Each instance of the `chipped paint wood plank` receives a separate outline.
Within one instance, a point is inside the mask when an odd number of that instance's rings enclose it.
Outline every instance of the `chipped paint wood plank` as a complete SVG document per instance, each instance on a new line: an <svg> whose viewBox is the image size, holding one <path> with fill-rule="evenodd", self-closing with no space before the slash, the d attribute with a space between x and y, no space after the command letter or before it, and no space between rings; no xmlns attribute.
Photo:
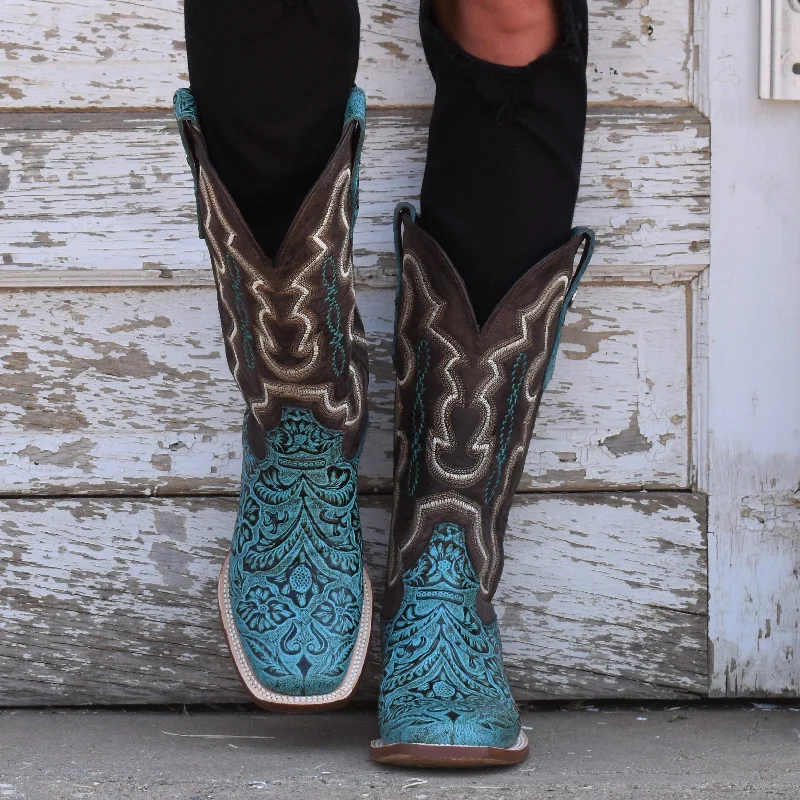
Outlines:
<svg viewBox="0 0 800 800"><path fill-rule="evenodd" d="M631 495L577 495L559 499L523 501L516 509L507 545L508 557L498 597L498 615L504 632L504 652L511 679L524 698L638 696L642 681L649 696L676 696L682 693L707 694L707 617L705 528L706 500L702 495L654 493ZM686 617L677 628L672 628L675 610ZM665 631L665 639L652 635L655 627ZM631 615L623 608L628 602L633 606ZM644 678L640 665L649 663Z"/></svg>
<svg viewBox="0 0 800 800"><path fill-rule="evenodd" d="M709 341L708 318L709 294L709 269L706 269L692 281L688 290L691 305L690 318L690 353L691 357L689 382L691 387L690 410L691 473L690 478L691 485L695 490L707 492L709 483L709 409L708 405L709 389Z"/></svg>
<svg viewBox="0 0 800 800"><path fill-rule="evenodd" d="M191 179L173 122L163 115L1 114L0 199L4 221L0 235L0 260L5 273L47 270L122 270L152 276L153 282L180 269L204 270L209 260L203 243L197 236ZM604 280L645 280L664 282L696 274L708 263L709 224L708 219L709 145L707 122L691 109L604 109L590 113L580 198L575 220L595 228L600 238L590 274ZM425 159L427 111L416 109L378 111L370 115L362 181L361 212L355 236L355 258L361 281L389 286L394 280L394 259L390 219L395 202L402 199L417 201Z"/></svg>
<svg viewBox="0 0 800 800"><path fill-rule="evenodd" d="M712 651L711 691L715 696L736 697L771 696L800 697L800 336L800 271L798 267L800 236L795 210L800 202L800 159L795 132L797 104L758 100L757 47L752 37L759 24L757 3L732 5L704 2L708 41L708 100L715 127L712 209L714 230L712 267L710 271L708 327L709 349L709 584L713 595L709 635ZM767 142L767 147L748 150L753 142Z"/></svg>
<svg viewBox="0 0 800 800"><path fill-rule="evenodd" d="M206 287L158 290L8 292L0 294L0 360L6 377L0 389L0 493L81 493L182 494L238 491L242 402L224 361L214 289ZM682 286L586 286L579 293L567 319L557 370L543 401L539 421L521 485L522 489L687 488L689 475L686 289ZM361 469L362 490L391 492L393 388L391 357L394 293L391 289L361 289L358 297L371 348L370 429Z"/></svg>
<svg viewBox="0 0 800 800"><path fill-rule="evenodd" d="M175 88L188 82L183 35L183 3L166 0L84 0L80 3L54 0L5 0L0 26L0 109L112 107L151 108L168 106ZM588 73L591 100L600 102L685 104L689 98L689 60L691 5L690 0L651 0L647 3L621 3L614 0L594 0L590 5L590 51ZM362 28L361 63L358 79L373 103L392 106L428 104L433 98L433 86L419 41L416 0L361 0Z"/></svg>
<svg viewBox="0 0 800 800"><path fill-rule="evenodd" d="M225 648L215 605L215 582L235 517L234 498L122 500L124 499L0 500L0 705L224 702L245 700ZM506 570L497 601L509 674L517 698L686 698L706 693L705 502L691 494L653 493L649 494L520 496L511 516ZM374 582L380 590L385 564L389 498L364 498L365 557ZM374 698L379 669L379 646L376 634L360 696Z"/></svg>

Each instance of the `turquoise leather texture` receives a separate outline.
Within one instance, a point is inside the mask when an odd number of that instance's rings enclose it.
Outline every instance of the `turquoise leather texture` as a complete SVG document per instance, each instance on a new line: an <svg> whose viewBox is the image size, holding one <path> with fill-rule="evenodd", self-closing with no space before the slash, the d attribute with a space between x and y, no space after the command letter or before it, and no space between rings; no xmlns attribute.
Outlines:
<svg viewBox="0 0 800 800"><path fill-rule="evenodd" d="M497 622L486 625L479 618L476 607L479 580L468 556L463 528L457 524L439 523L434 529L426 550L413 567L403 574L404 598L395 616L383 625L384 669L379 698L379 718L381 738L384 745L403 743L509 748L516 744L520 731L520 719L505 675Z"/></svg>
<svg viewBox="0 0 800 800"><path fill-rule="evenodd" d="M341 459L342 433L321 426L310 409L284 406L279 426L266 433L266 456L261 460L254 457L244 436L243 477L238 517L232 543L229 567L231 606L241 642L255 675L264 686L278 694L293 696L313 696L333 692L343 681L357 637L364 593L360 522L357 499L358 456L348 461Z"/></svg>

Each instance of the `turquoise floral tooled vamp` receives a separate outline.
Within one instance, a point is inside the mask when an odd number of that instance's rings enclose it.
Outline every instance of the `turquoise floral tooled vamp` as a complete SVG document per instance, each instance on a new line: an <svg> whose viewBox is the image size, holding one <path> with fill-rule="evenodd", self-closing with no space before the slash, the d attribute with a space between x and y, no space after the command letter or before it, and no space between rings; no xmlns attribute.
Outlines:
<svg viewBox="0 0 800 800"><path fill-rule="evenodd" d="M279 426L266 433L266 456L260 461L250 451L245 434L242 488L238 518L233 538L229 563L230 608L246 659L259 682L276 694L301 697L324 695L342 685L358 636L364 593L360 522L357 498L358 453L351 461L342 459L342 433L321 426L310 409L284 406Z"/></svg>
<svg viewBox="0 0 800 800"><path fill-rule="evenodd" d="M383 649L385 660L379 703L382 745L406 743L507 748L514 746L520 734L519 716L505 676L497 621L485 625L477 614L476 604L479 582L467 553L463 528L457 524L441 523L434 528L429 544L417 563L403 575L404 597L399 610L383 627Z"/></svg>

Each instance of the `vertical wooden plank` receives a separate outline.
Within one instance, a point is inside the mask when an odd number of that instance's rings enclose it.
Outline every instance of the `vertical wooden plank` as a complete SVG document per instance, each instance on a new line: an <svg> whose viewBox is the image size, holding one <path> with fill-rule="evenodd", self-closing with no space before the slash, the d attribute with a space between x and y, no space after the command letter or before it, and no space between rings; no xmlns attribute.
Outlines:
<svg viewBox="0 0 800 800"><path fill-rule="evenodd" d="M712 258L709 313L710 361L710 641L713 648L711 690L716 696L800 695L800 443L800 270L800 225L796 222L800 200L800 115L797 105L757 100L757 50L758 8L756 3L712 4L709 59L714 65L710 86L712 125Z"/></svg>
<svg viewBox="0 0 800 800"><path fill-rule="evenodd" d="M692 7L692 28L690 36L688 59L689 77L689 99L698 110L706 116L710 115L710 99L709 95L711 66L710 61L710 24L712 0L694 0Z"/></svg>
<svg viewBox="0 0 800 800"><path fill-rule="evenodd" d="M689 332L690 360L689 364L690 406L690 426L689 483L696 490L708 492L709 455L708 451L709 439L708 399L709 395L709 341L708 318L709 288L709 269L706 269L690 282L688 289L688 299L690 322Z"/></svg>

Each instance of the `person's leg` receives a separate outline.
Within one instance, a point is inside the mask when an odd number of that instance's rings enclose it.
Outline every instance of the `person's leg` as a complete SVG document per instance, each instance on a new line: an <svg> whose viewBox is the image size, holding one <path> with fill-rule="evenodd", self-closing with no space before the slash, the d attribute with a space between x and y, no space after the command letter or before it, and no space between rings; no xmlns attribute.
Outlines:
<svg viewBox="0 0 800 800"><path fill-rule="evenodd" d="M579 182L586 114L587 9L585 0L433 0L422 0L420 25L425 52L436 83L436 97L430 128L427 163L422 189L420 225L438 241L464 279L479 321L483 322L517 278L569 237Z"/></svg>
<svg viewBox="0 0 800 800"><path fill-rule="evenodd" d="M363 665L371 628L371 589L363 564L356 472L367 426L366 389L368 378L366 342L355 300L352 236L357 209L359 162L366 123L364 94L352 85L358 49L357 0L186 0L191 89L179 89L175 96L176 118L196 185L200 231L208 246L218 295L226 357L245 402L242 485L231 547L220 573L218 599L223 626L239 676L257 703L273 710L330 709L344 704L352 694Z"/></svg>
<svg viewBox="0 0 800 800"><path fill-rule="evenodd" d="M549 0L441 0L434 19L427 0L423 0L421 27L426 51L437 85L419 219L407 203L397 207L395 226L400 276L396 320L395 491L385 593L382 608L384 659L379 705L381 739L371 744L371 757L380 762L435 767L502 765L523 761L529 748L504 670L498 622L491 603L503 570L503 543L509 512L522 473L539 403L555 362L561 326L592 252L593 234L585 229L570 232L580 170L586 107L586 0L565 0L557 15Z"/></svg>
<svg viewBox="0 0 800 800"><path fill-rule="evenodd" d="M274 257L299 206L325 166L341 136L344 109L353 86L358 62L360 29L358 0L185 0L186 39L190 81L211 160L267 256Z"/></svg>

